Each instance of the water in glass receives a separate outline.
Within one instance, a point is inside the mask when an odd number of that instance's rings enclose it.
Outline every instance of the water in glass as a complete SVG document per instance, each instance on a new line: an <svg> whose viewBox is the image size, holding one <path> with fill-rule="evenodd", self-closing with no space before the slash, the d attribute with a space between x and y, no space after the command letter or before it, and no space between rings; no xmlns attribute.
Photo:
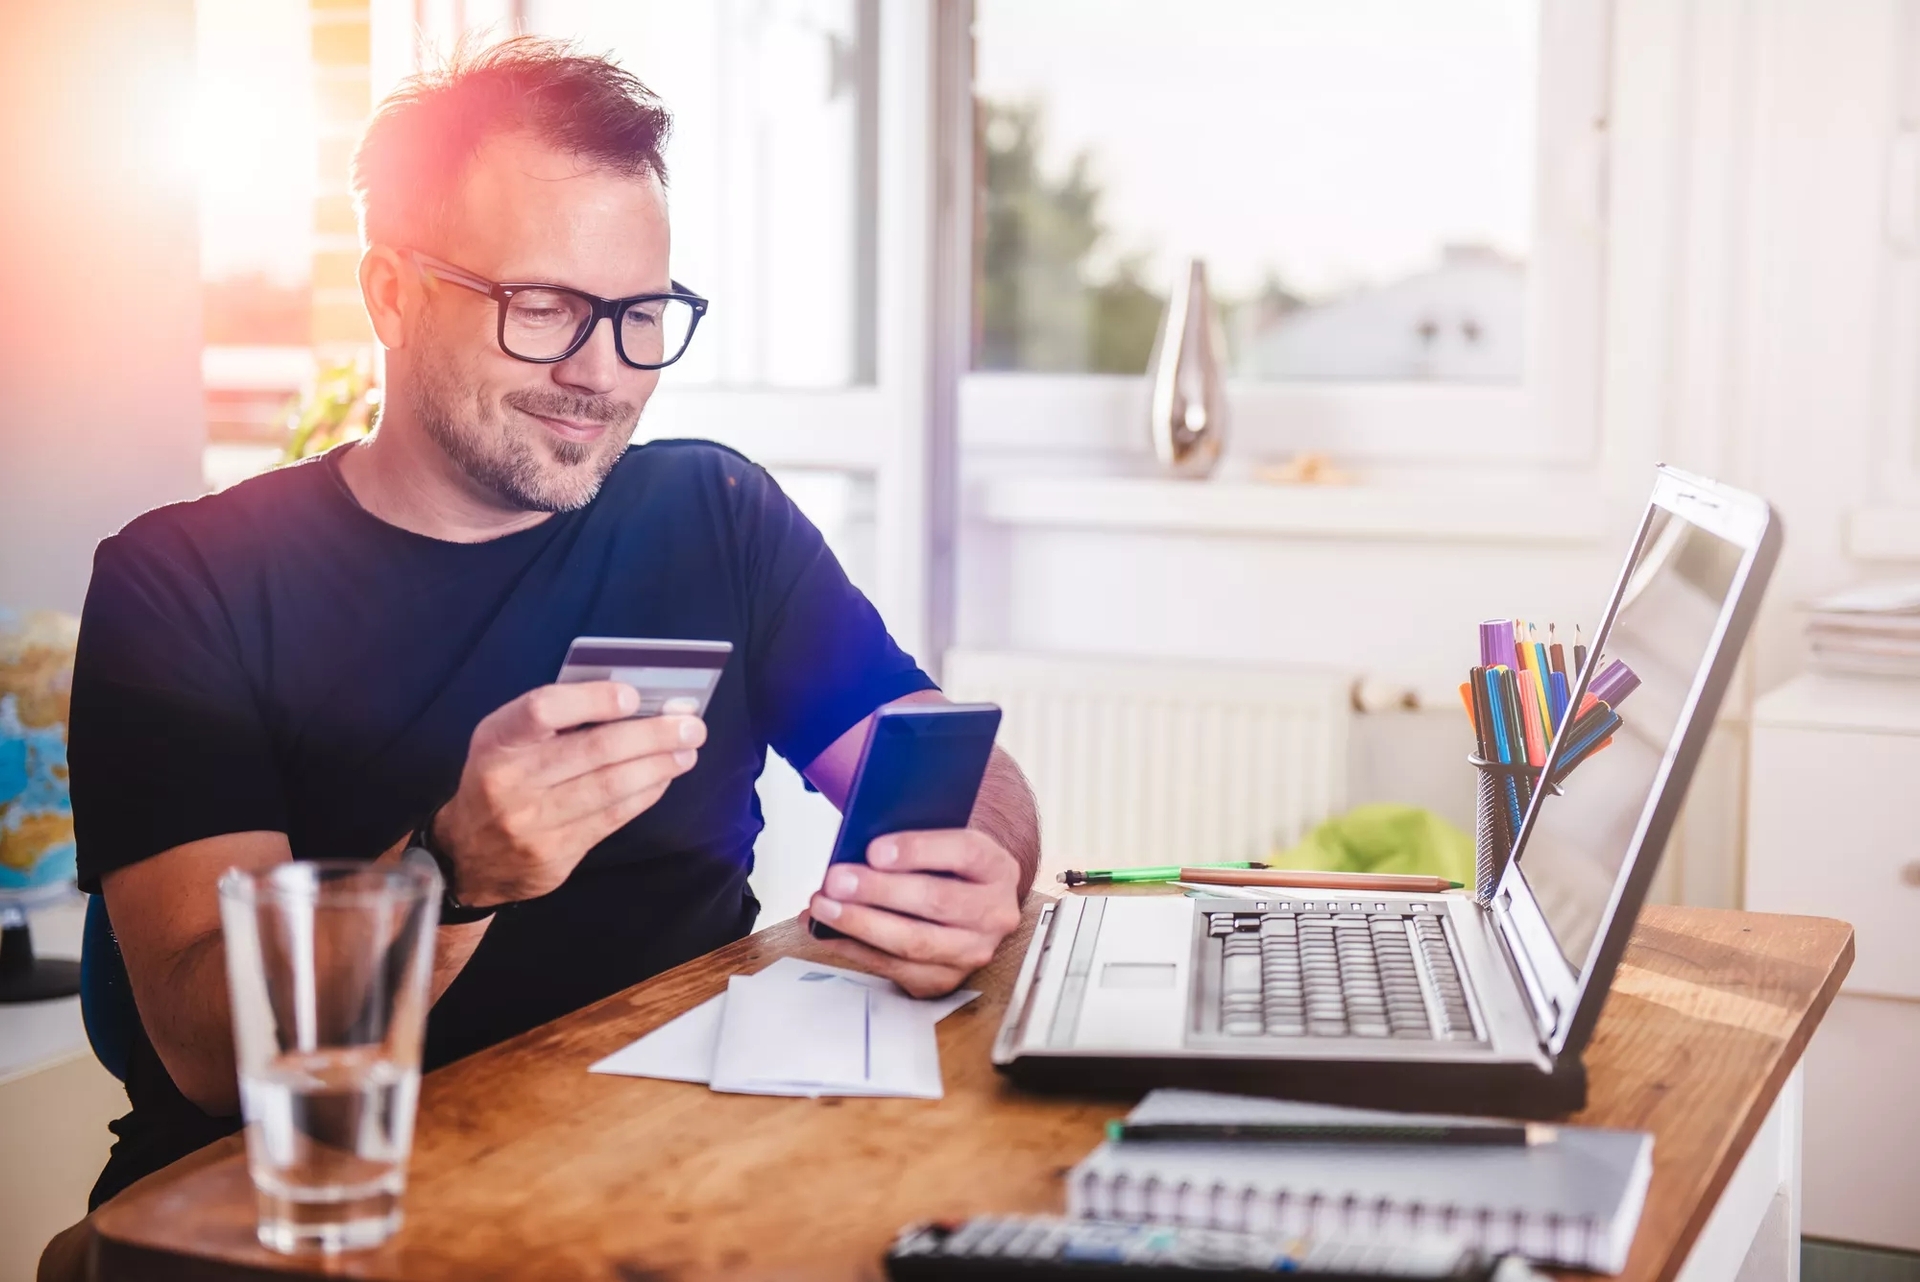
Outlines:
<svg viewBox="0 0 1920 1282"><path fill-rule="evenodd" d="M399 1227L406 1165L410 1150L420 1073L386 1059L377 1046L283 1054L260 1071L242 1075L248 1159L259 1202L258 1234L265 1245L284 1251L312 1248L341 1250L378 1244Z"/></svg>

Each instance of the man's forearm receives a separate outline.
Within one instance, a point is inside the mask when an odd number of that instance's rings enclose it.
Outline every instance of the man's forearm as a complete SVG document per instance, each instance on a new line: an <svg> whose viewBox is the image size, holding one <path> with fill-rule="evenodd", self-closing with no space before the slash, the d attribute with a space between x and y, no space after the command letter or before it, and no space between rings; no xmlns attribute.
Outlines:
<svg viewBox="0 0 1920 1282"><path fill-rule="evenodd" d="M1040 857L1040 840L1037 807L1033 793L1017 763L1003 750L995 748L990 758L968 825L990 836L1015 858L1021 869L1017 898L1024 903L1038 869Z"/></svg>
<svg viewBox="0 0 1920 1282"><path fill-rule="evenodd" d="M157 1053L184 1095L203 1111L214 1116L231 1116L239 1112L238 1088L223 938L218 933L203 937L182 951L166 969L159 989L176 995L165 1001L150 1000L141 1010L153 1009L159 1026L150 1030ZM486 922L438 929L430 982L430 1001L436 1001L465 965L485 931Z"/></svg>

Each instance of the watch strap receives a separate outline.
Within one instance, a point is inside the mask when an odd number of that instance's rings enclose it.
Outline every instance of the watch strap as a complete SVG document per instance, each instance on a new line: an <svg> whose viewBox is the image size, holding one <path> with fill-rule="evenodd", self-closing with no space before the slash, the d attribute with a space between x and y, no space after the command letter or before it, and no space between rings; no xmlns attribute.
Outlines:
<svg viewBox="0 0 1920 1282"><path fill-rule="evenodd" d="M493 915L501 905L478 907L465 904L459 900L456 888L457 867L450 856L433 837L432 828L437 809L413 833L409 842L410 849L419 849L430 857L439 870L443 883L439 920L440 925L461 925L483 920Z"/></svg>

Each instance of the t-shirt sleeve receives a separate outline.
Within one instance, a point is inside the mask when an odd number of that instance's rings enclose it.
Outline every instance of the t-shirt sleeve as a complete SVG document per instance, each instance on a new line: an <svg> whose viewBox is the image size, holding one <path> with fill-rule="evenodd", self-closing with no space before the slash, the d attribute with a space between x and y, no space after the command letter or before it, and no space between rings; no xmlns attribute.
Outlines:
<svg viewBox="0 0 1920 1282"><path fill-rule="evenodd" d="M285 804L267 729L224 610L203 579L158 546L121 534L100 544L84 607L74 666L68 755L79 877L82 888L96 892L100 875L191 841L233 832L287 830Z"/></svg>
<svg viewBox="0 0 1920 1282"><path fill-rule="evenodd" d="M750 622L746 656L749 698L766 741L801 770L844 733L883 704L918 691L936 688L935 684L893 640L874 605L852 584L820 533L763 468L749 464L742 467L735 490L736 515L745 565Z"/></svg>

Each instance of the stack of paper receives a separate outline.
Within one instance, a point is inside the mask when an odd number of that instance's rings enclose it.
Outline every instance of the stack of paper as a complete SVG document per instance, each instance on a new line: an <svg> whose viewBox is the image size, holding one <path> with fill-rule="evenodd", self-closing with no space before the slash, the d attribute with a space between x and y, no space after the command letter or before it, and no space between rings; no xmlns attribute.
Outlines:
<svg viewBox="0 0 1920 1282"><path fill-rule="evenodd" d="M1854 589L1813 603L1807 633L1816 665L1831 671L1892 676L1920 677L1920 583Z"/></svg>
<svg viewBox="0 0 1920 1282"><path fill-rule="evenodd" d="M830 1095L941 1097L943 1093L934 1024L979 995L967 989L933 1001L914 1000L884 978L793 958L781 958L754 976L733 976L726 991L590 1067L591 1072L705 1083L722 1092L816 1097Z"/></svg>

